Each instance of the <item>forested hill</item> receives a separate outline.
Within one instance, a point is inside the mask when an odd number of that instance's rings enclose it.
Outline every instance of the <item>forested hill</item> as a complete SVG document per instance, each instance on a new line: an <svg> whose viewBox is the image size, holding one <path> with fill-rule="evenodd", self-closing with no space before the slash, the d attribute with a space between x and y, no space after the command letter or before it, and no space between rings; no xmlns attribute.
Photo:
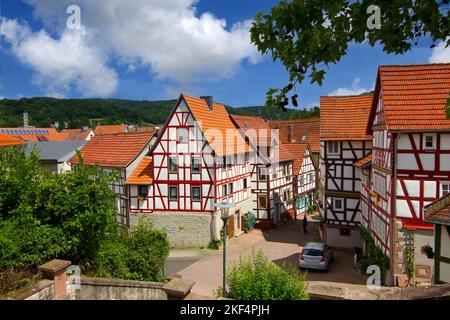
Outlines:
<svg viewBox="0 0 450 320"><path fill-rule="evenodd" d="M22 114L25 110L29 113L30 125L38 127L47 127L58 121L63 128L66 123L68 128L78 128L82 126L92 126L98 123L107 124L117 124L121 123L145 125L152 124L163 124L177 100L149 101L143 101L108 99L68 99L38 98L24 98L17 100L6 99L0 100L0 127L16 127L22 125ZM286 112L280 111L273 108L269 109L264 106L258 106L234 108L227 106L230 113L245 115L256 115L268 119L290 119L318 117L320 108L316 107L310 111L302 110L290 110Z"/></svg>

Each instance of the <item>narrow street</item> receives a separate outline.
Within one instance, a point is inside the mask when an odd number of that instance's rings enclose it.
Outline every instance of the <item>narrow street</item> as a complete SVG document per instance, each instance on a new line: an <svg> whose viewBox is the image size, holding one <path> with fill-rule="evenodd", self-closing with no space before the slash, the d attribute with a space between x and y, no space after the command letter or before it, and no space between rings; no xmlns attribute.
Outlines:
<svg viewBox="0 0 450 320"><path fill-rule="evenodd" d="M260 229L253 230L249 233L229 240L227 242L227 265L229 266L234 262L238 262L241 255L247 255L254 251L262 250L273 262L280 264L286 261L298 267L298 258L304 244L309 241L319 241L318 223L313 221L308 224L308 233L304 235L300 221L295 221L288 224L283 229L274 229L262 232ZM340 287L365 289L366 277L358 273L356 268L353 263L352 251L339 250L335 250L335 258L328 272L318 271L307 271L307 277L310 282L337 286ZM222 284L222 275L223 257L222 250L218 250L217 252L213 252L195 262L177 273L186 278L196 282L192 292L203 295L211 296L216 288Z"/></svg>

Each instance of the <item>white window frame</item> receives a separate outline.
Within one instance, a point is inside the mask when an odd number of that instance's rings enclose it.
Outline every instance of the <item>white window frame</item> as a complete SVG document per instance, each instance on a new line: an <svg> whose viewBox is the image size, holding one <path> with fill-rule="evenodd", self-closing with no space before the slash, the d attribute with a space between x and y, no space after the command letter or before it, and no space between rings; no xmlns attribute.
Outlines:
<svg viewBox="0 0 450 320"><path fill-rule="evenodd" d="M426 150L435 150L436 148L436 135L433 133L429 134L424 134L423 137L423 149ZM430 137L432 138L432 145L431 147L427 147L426 144L427 138Z"/></svg>
<svg viewBox="0 0 450 320"><path fill-rule="evenodd" d="M441 182L440 185L440 195L442 198L445 194L446 195L450 194L450 181L446 182ZM445 192L444 194L444 189L448 189Z"/></svg>
<svg viewBox="0 0 450 320"><path fill-rule="evenodd" d="M330 155L339 155L340 151L340 146L339 141L328 141L326 142L327 146L327 154ZM334 147L331 147L332 146Z"/></svg>
<svg viewBox="0 0 450 320"><path fill-rule="evenodd" d="M187 128L178 128L177 131L177 142L180 143L188 143L189 136L189 132Z"/></svg>
<svg viewBox="0 0 450 320"><path fill-rule="evenodd" d="M333 209L342 210L343 208L343 199L333 199ZM339 207L336 205L339 201L340 202L340 206Z"/></svg>

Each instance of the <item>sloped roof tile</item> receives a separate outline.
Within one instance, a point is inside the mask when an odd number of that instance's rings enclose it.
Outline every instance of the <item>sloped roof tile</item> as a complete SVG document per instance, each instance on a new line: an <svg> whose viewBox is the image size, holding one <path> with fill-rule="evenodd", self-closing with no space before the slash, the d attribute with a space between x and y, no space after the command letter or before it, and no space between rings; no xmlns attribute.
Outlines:
<svg viewBox="0 0 450 320"><path fill-rule="evenodd" d="M272 129L278 129L279 140L283 143L302 143L302 139L305 135L306 140L305 142L309 144L312 152L320 152L320 119L314 119L281 120L268 120L268 126ZM291 141L288 140L288 126L291 126Z"/></svg>
<svg viewBox="0 0 450 320"><path fill-rule="evenodd" d="M322 96L320 99L321 117L320 140L371 140L371 136L366 133L372 102L373 94L361 94L363 95L347 96Z"/></svg>
<svg viewBox="0 0 450 320"><path fill-rule="evenodd" d="M141 151L150 141L156 132L156 129L152 132L140 133L128 133L109 135L96 135L89 141L85 145L80 151L85 165L97 165L107 167L115 167L122 168L127 166ZM69 162L76 164L80 162L77 154L71 158Z"/></svg>
<svg viewBox="0 0 450 320"><path fill-rule="evenodd" d="M152 175L152 158L150 157L144 157L133 172L130 177L126 180L125 184L136 185L149 185L153 182Z"/></svg>

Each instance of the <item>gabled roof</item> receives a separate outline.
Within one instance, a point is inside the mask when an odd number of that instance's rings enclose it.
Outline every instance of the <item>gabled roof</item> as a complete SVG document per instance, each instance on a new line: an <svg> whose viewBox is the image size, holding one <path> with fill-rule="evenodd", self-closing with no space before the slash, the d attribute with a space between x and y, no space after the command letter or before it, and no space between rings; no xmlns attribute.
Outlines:
<svg viewBox="0 0 450 320"><path fill-rule="evenodd" d="M31 153L34 148L36 148L38 152L38 155L41 160L48 161L64 162L70 159L76 152L76 150L79 150L85 145L86 141L49 141L45 142L28 142L25 149L26 153Z"/></svg>
<svg viewBox="0 0 450 320"><path fill-rule="evenodd" d="M182 94L179 99L183 98L191 111L195 120L198 122L205 138L218 156L230 155L249 151L249 146L248 144L239 132L237 126L232 121L228 112L223 104L213 103L213 108L212 112L204 99L187 96ZM217 137L219 133L221 136ZM233 137L233 139L227 137Z"/></svg>
<svg viewBox="0 0 450 320"><path fill-rule="evenodd" d="M299 174L303 160L305 156L308 145L305 143L293 143L289 144L281 144L281 148L286 148L289 153L293 156L293 169L294 175L295 175Z"/></svg>
<svg viewBox="0 0 450 320"><path fill-rule="evenodd" d="M256 146L271 146L271 130L267 123L260 117L256 116L248 116L238 115L232 114L231 116L238 126L243 132L248 139Z"/></svg>
<svg viewBox="0 0 450 320"><path fill-rule="evenodd" d="M130 177L126 180L125 184L136 185L149 185L153 182L152 175L152 158L150 157L144 157L133 172Z"/></svg>
<svg viewBox="0 0 450 320"><path fill-rule="evenodd" d="M100 125L95 128L94 133L97 135L116 134L129 132L128 131L128 127L124 124L121 124L117 125Z"/></svg>
<svg viewBox="0 0 450 320"><path fill-rule="evenodd" d="M282 143L302 143L302 139L305 135L306 139L306 143L308 143L310 147L312 152L320 152L320 119L314 119L281 120L268 120L268 126L272 129L278 129L279 139ZM288 141L288 126L291 126L291 141Z"/></svg>
<svg viewBox="0 0 450 320"><path fill-rule="evenodd" d="M150 141L155 134L156 130L152 132L140 133L126 133L110 135L95 135L80 151L85 165L97 165L105 167L112 167L123 168L136 158L143 149ZM74 155L70 160L71 163L75 164L79 163L78 155Z"/></svg>
<svg viewBox="0 0 450 320"><path fill-rule="evenodd" d="M11 146L24 144L25 143L21 140L17 138L1 133L0 134L0 146Z"/></svg>
<svg viewBox="0 0 450 320"><path fill-rule="evenodd" d="M363 95L347 96L322 96L320 99L321 117L320 140L371 140L371 136L366 133L369 116L372 103L372 94L361 94Z"/></svg>
<svg viewBox="0 0 450 320"><path fill-rule="evenodd" d="M438 224L443 224L450 225L450 193L449 195L444 196L425 206L425 216L427 221Z"/></svg>
<svg viewBox="0 0 450 320"><path fill-rule="evenodd" d="M381 92L383 107L387 129L393 131L421 131L450 130L450 119L446 119L445 108L447 99L450 98L450 63L445 64L403 65L388 65L379 67L370 119L368 130L370 133L377 106L379 93Z"/></svg>
<svg viewBox="0 0 450 320"><path fill-rule="evenodd" d="M371 153L362 158L357 160L353 163L353 166L360 168L365 166L371 163L372 159L372 155Z"/></svg>

